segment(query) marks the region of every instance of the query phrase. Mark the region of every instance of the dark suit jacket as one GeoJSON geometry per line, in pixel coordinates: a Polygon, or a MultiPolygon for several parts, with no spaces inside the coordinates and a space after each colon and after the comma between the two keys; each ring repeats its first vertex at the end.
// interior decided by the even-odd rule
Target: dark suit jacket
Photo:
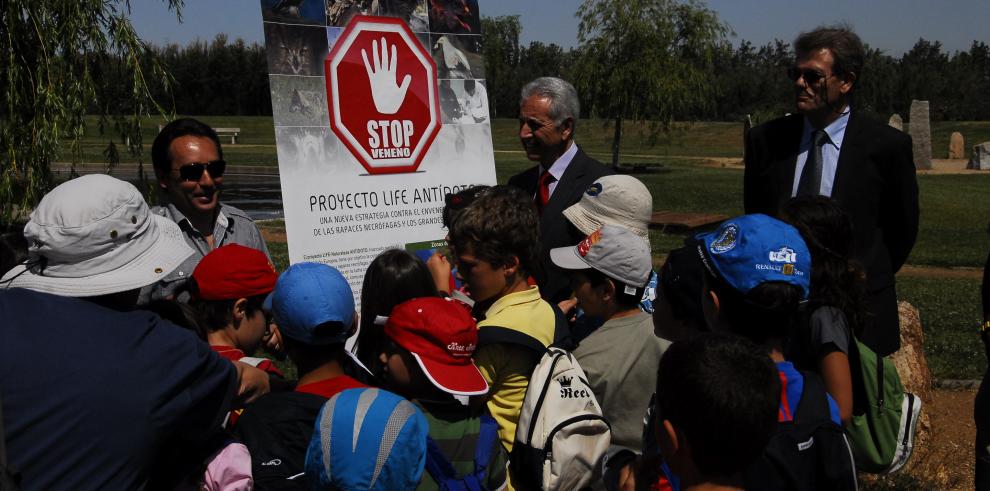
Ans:
{"type": "MultiPolygon", "coordinates": [[[[562,215],[563,210],[579,201],[587,188],[600,177],[614,174],[613,170],[590,157],[579,147],[575,155],[556,186],[540,218],[540,260],[543,271],[532,272],[539,282],[542,296],[546,299],[554,302],[565,299],[570,295],[569,281],[567,273],[553,265],[549,257],[549,249],[575,245],[586,237],[562,215]]],[[[531,196],[535,196],[541,167],[537,165],[511,177],[508,184],[522,189],[531,196]]]]}
{"type": "MultiPolygon", "coordinates": [[[[866,269],[869,292],[873,293],[885,290],[893,291],[894,275],[905,262],[916,240],[919,220],[918,194],[911,138],[902,132],[853,112],[848,121],[833,182],[832,197],[849,216],[853,224],[854,256],[866,269]]],[[[777,119],[751,129],[745,139],[744,205],[746,213],[761,213],[776,216],[781,205],[790,198],[803,125],[803,115],[792,115],[777,119]]]]}

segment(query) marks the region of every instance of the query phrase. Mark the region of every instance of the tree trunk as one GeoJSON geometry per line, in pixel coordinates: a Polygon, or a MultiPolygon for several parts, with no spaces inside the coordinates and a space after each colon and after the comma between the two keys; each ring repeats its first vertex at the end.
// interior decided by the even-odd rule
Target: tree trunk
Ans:
{"type": "Polygon", "coordinates": [[[617,170],[619,165],[619,158],[622,129],[622,117],[616,117],[615,122],[612,149],[612,167],[617,170]]]}

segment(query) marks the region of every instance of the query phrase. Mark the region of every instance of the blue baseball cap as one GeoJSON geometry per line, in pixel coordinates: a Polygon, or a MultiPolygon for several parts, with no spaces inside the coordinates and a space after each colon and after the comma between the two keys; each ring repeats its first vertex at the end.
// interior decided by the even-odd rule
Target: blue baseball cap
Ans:
{"type": "Polygon", "coordinates": [[[811,270],[811,255],[803,239],[795,228],[783,222],[762,214],[752,214],[729,219],[713,232],[696,236],[699,255],[704,265],[713,276],[720,277],[736,290],[744,294],[760,284],[767,282],[782,282],[801,287],[805,300],[809,293],[811,270]]]}
{"type": "Polygon", "coordinates": [[[308,345],[328,345],[342,342],[349,337],[353,323],[355,307],[352,291],[346,279],[338,270],[328,265],[317,263],[305,262],[292,265],[279,277],[271,296],[271,308],[275,321],[282,335],[308,345]],[[329,323],[334,323],[332,328],[320,327],[329,323]]]}
{"type": "Polygon", "coordinates": [[[429,426],[427,420],[416,406],[398,395],[376,388],[347,389],[335,395],[324,404],[317,418],[305,458],[305,473],[315,489],[360,490],[397,490],[413,489],[418,486],[424,469],[429,426]]]}

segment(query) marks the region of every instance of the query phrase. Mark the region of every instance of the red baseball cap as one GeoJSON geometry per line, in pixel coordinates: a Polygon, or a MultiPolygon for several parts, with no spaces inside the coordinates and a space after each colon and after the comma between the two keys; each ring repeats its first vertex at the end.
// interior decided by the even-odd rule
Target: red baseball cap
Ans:
{"type": "Polygon", "coordinates": [[[488,385],[471,358],[476,348],[478,339],[477,326],[465,305],[447,298],[423,297],[406,301],[394,307],[384,327],[385,334],[397,344],[411,353],[432,383],[440,389],[455,395],[480,395],[488,392],[488,385]]]}
{"type": "Polygon", "coordinates": [[[270,294],[274,288],[278,275],[267,256],[259,250],[236,244],[231,244],[215,249],[202,258],[192,274],[198,289],[197,298],[210,301],[217,300],[228,300],[270,294]]]}

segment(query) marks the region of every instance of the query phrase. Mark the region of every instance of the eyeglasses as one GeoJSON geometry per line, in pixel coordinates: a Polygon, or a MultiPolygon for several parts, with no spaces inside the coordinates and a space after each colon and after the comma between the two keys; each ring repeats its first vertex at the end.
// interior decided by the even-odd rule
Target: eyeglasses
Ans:
{"type": "Polygon", "coordinates": [[[192,163],[181,166],[178,170],[180,178],[187,181],[198,181],[202,178],[204,171],[209,171],[211,178],[216,179],[222,177],[225,171],[226,163],[223,159],[202,163],[192,163]]]}
{"type": "Polygon", "coordinates": [[[811,85],[816,85],[822,81],[834,76],[836,74],[831,74],[827,75],[815,70],[802,70],[793,66],[788,68],[787,73],[788,78],[795,83],[799,79],[803,78],[806,84],[811,85]]]}

